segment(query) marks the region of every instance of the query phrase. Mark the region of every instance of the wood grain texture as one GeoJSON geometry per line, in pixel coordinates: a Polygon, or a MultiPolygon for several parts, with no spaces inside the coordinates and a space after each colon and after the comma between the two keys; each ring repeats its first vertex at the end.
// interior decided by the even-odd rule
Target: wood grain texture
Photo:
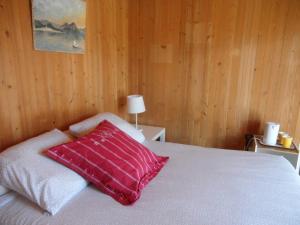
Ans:
{"type": "Polygon", "coordinates": [[[279,121],[284,129],[300,140],[300,1],[296,0],[127,0],[87,0],[87,21],[86,54],[78,55],[33,51],[30,0],[0,0],[0,120],[1,124],[0,137],[0,151],[6,147],[55,127],[65,129],[68,125],[98,112],[110,111],[127,118],[125,110],[126,94],[140,93],[145,96],[147,112],[141,115],[140,122],[167,127],[167,141],[225,148],[241,148],[244,134],[248,132],[260,133],[265,121],[279,121]]]}
{"type": "Polygon", "coordinates": [[[98,112],[110,111],[123,116],[128,116],[125,112],[125,97],[128,93],[128,0],[87,0],[87,34],[86,41],[87,49],[84,55],[45,52],[33,50],[30,0],[0,0],[0,107],[1,111],[0,116],[1,125],[0,134],[0,151],[6,147],[55,127],[62,129],[66,129],[68,125],[98,112]]]}
{"type": "Polygon", "coordinates": [[[167,140],[176,142],[223,148],[233,148],[237,149],[242,147],[245,133],[262,133],[263,125],[265,121],[277,121],[282,125],[282,129],[287,131],[299,141],[300,137],[300,1],[296,0],[149,0],[140,0],[134,2],[134,7],[129,7],[129,49],[130,91],[144,94],[147,111],[141,118],[141,123],[164,126],[167,128],[167,140]]]}

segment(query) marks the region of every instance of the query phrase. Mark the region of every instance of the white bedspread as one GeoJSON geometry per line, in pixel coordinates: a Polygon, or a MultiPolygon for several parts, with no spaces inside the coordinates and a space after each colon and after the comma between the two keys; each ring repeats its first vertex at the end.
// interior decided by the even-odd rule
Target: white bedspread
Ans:
{"type": "Polygon", "coordinates": [[[293,168],[288,161],[281,157],[248,152],[233,151],[212,149],[167,143],[152,142],[146,144],[156,153],[170,156],[169,162],[161,172],[144,190],[140,200],[134,206],[125,206],[121,205],[109,197],[101,193],[92,187],[86,188],[59,212],[54,216],[47,216],[36,206],[20,196],[13,199],[0,209],[0,225],[7,225],[300,225],[300,180],[293,168]]]}

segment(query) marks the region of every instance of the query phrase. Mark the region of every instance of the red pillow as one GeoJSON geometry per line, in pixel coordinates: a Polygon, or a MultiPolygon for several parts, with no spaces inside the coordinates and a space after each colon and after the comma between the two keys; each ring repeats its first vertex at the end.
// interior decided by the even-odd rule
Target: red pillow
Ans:
{"type": "Polygon", "coordinates": [[[46,151],[46,155],[73,170],[92,183],[103,192],[109,195],[124,205],[128,205],[133,203],[139,199],[142,190],[158,173],[170,158],[158,156],[139,143],[109,122],[105,120],[98,125],[91,133],[72,142],[53,147],[46,151]]]}

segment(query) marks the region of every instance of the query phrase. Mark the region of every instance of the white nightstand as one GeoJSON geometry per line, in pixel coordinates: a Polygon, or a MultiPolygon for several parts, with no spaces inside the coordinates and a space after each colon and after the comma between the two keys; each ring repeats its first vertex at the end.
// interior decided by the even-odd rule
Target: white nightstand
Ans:
{"type": "Polygon", "coordinates": [[[142,133],[143,133],[146,139],[146,140],[150,140],[155,141],[165,142],[166,129],[161,127],[150,126],[146,125],[141,125],[137,126],[141,129],[142,129],[142,133]]]}
{"type": "Polygon", "coordinates": [[[254,135],[254,137],[247,150],[256,152],[270,154],[275,155],[279,155],[285,157],[293,166],[296,170],[298,174],[299,173],[300,163],[300,156],[298,146],[294,145],[296,146],[296,149],[294,150],[289,150],[282,148],[278,148],[274,147],[266,146],[260,143],[259,138],[261,137],[258,135],[254,135]]]}

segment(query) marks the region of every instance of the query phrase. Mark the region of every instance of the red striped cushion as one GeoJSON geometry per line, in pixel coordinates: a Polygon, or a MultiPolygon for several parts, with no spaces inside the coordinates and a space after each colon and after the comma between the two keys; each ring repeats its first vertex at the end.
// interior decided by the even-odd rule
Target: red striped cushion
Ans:
{"type": "Polygon", "coordinates": [[[109,195],[121,203],[125,205],[131,204],[138,200],[141,194],[142,189],[156,176],[168,160],[168,157],[157,156],[143,145],[139,143],[125,133],[109,122],[105,120],[98,125],[95,130],[87,135],[72,142],[53,147],[46,151],[46,155],[73,170],[95,185],[99,189],[103,192],[109,195]]]}

